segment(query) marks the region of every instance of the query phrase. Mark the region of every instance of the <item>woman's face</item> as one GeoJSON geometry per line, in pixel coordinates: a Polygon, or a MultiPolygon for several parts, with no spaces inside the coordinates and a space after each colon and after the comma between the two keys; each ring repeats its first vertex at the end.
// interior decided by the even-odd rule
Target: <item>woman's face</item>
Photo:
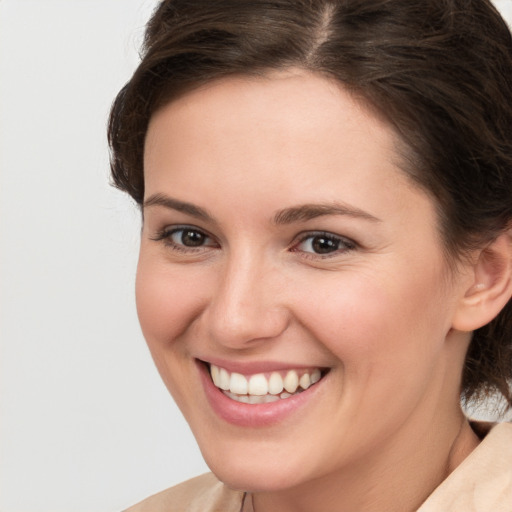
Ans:
{"type": "Polygon", "coordinates": [[[143,332],[161,375],[194,432],[207,463],[220,478],[236,488],[278,490],[347,469],[384,453],[393,445],[414,448],[425,427],[442,414],[449,423],[458,406],[459,380],[466,344],[450,342],[452,317],[469,279],[463,273],[452,275],[444,260],[433,202],[400,171],[393,130],[334,83],[306,72],[292,71],[263,78],[229,78],[192,92],[159,110],[152,118],[146,140],[144,222],[137,281],[137,305],[143,332]]]}

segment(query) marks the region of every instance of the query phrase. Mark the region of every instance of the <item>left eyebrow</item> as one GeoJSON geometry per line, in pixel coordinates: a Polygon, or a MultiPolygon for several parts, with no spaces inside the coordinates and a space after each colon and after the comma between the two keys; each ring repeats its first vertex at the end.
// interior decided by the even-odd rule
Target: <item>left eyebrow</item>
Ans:
{"type": "Polygon", "coordinates": [[[283,225],[303,221],[307,221],[318,217],[332,215],[341,215],[353,217],[373,222],[380,222],[382,220],[360,209],[344,204],[336,203],[318,204],[306,204],[281,210],[274,215],[273,222],[278,225],[283,225]]]}

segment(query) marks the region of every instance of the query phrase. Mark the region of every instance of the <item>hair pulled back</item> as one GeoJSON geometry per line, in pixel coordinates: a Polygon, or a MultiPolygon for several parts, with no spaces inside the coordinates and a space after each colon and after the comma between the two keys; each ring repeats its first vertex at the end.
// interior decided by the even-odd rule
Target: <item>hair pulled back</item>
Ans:
{"type": "MultiPolygon", "coordinates": [[[[512,225],[512,38],[506,25],[489,0],[164,0],[159,4],[147,26],[139,67],[117,96],[112,108],[109,123],[112,177],[115,185],[130,194],[138,204],[142,204],[144,195],[143,157],[145,136],[150,118],[158,108],[189,91],[211,81],[232,75],[264,74],[272,70],[299,67],[334,79],[382,114],[395,128],[406,148],[404,171],[435,200],[447,256],[455,260],[472,248],[484,246],[512,225]]],[[[512,404],[512,305],[510,301],[496,319],[475,332],[465,362],[461,394],[465,400],[482,398],[497,390],[512,404]]]]}

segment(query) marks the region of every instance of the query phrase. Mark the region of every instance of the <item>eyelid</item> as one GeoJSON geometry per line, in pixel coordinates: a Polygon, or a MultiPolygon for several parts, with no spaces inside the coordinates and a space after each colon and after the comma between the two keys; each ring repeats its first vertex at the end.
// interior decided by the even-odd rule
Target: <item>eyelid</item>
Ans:
{"type": "MultiPolygon", "coordinates": [[[[355,241],[347,237],[328,231],[306,231],[297,235],[289,248],[290,252],[295,252],[300,253],[302,257],[313,259],[325,259],[343,255],[360,247],[355,241]],[[303,250],[298,247],[309,239],[322,236],[329,239],[337,241],[341,247],[330,252],[323,253],[303,250]]],[[[149,237],[152,241],[163,242],[165,246],[176,251],[186,253],[196,253],[205,251],[212,248],[220,248],[220,245],[214,236],[204,229],[194,225],[188,224],[177,224],[175,225],[169,225],[157,230],[156,234],[149,237]],[[184,244],[175,242],[172,237],[176,232],[187,230],[187,229],[201,233],[209,243],[197,246],[188,246],[184,244]]]]}
{"type": "Polygon", "coordinates": [[[298,252],[302,253],[303,257],[322,259],[338,256],[345,254],[358,248],[359,246],[355,241],[347,237],[326,231],[309,231],[307,232],[301,233],[296,237],[294,242],[292,243],[291,252],[298,252]],[[339,241],[341,247],[338,249],[324,254],[308,251],[302,251],[297,247],[309,239],[322,236],[339,241]]]}
{"type": "Polygon", "coordinates": [[[179,225],[174,225],[166,226],[158,230],[155,235],[149,237],[150,239],[157,242],[162,242],[169,248],[182,252],[197,252],[214,247],[218,247],[219,245],[214,236],[207,231],[194,225],[186,224],[181,224],[179,225]],[[172,240],[172,235],[180,231],[184,231],[186,230],[195,231],[205,236],[205,238],[214,242],[213,244],[207,244],[195,247],[177,243],[172,240]]]}

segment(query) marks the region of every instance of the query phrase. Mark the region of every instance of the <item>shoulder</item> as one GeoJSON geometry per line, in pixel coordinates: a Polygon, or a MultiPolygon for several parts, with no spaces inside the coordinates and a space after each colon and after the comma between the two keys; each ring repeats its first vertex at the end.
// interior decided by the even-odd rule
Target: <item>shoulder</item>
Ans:
{"type": "Polygon", "coordinates": [[[211,473],[207,473],[189,480],[156,494],[129,508],[124,512],[239,512],[243,502],[244,493],[240,491],[235,491],[228,488],[211,473]]]}
{"type": "Polygon", "coordinates": [[[482,439],[480,444],[441,484],[420,508],[417,512],[437,512],[441,510],[449,512],[511,512],[512,496],[512,423],[502,423],[494,425],[481,423],[475,423],[471,426],[482,439]]]}

